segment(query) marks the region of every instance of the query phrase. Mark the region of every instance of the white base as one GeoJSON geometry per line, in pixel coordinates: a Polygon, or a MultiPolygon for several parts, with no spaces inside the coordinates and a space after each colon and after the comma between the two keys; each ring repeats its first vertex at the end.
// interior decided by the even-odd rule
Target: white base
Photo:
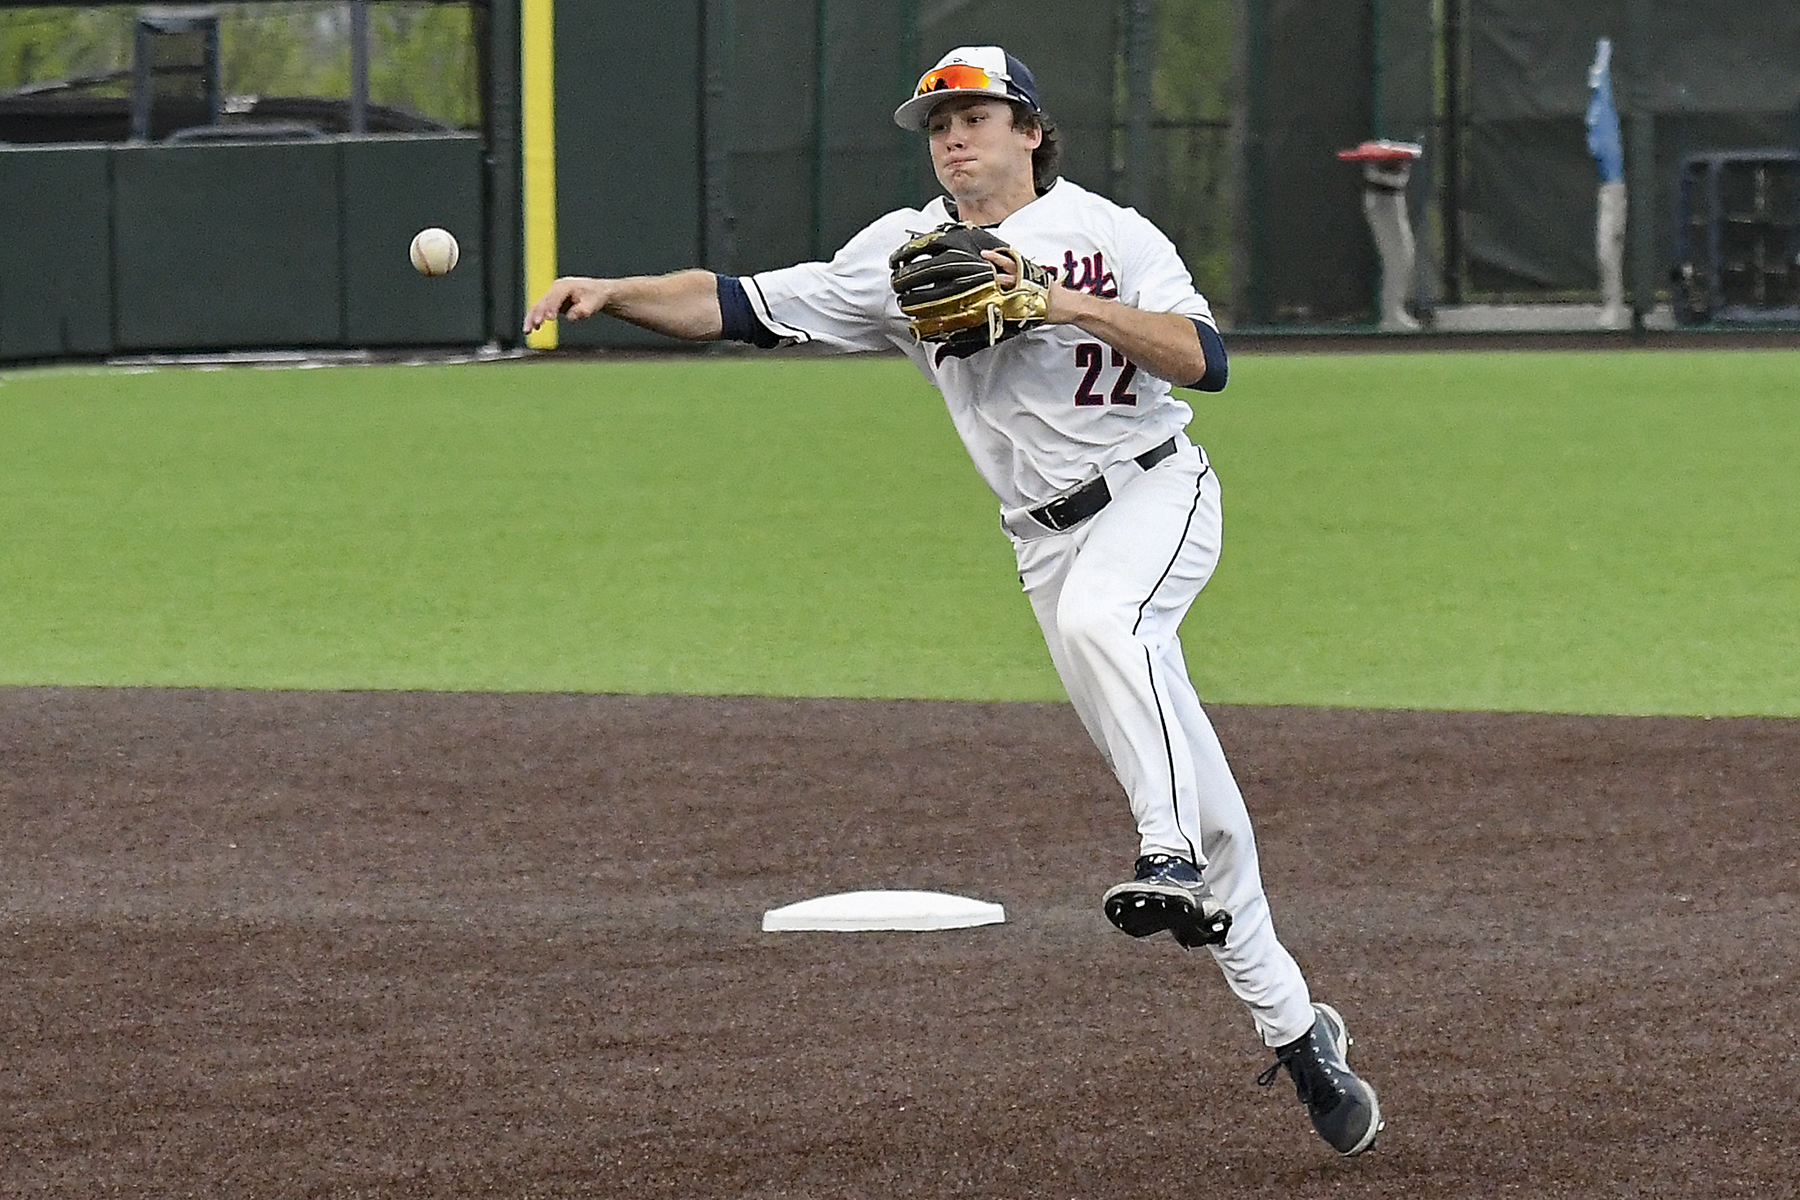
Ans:
{"type": "Polygon", "coordinates": [[[1004,906],[943,893],[919,891],[877,890],[826,895],[764,912],[762,928],[764,932],[787,931],[912,931],[950,929],[1004,923],[1004,906]]]}

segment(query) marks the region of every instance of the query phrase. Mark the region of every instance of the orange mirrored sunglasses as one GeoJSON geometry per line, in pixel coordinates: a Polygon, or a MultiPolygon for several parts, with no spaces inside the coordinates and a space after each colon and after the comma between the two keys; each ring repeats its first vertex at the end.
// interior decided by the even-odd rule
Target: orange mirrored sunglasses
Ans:
{"type": "Polygon", "coordinates": [[[935,91],[953,89],[990,89],[996,86],[997,81],[981,68],[965,64],[953,64],[929,71],[920,80],[915,95],[923,95],[935,91]]]}

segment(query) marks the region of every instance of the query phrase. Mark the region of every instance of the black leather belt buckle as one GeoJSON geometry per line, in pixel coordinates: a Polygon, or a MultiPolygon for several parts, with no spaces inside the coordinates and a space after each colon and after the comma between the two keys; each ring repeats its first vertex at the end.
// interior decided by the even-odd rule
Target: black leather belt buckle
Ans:
{"type": "Polygon", "coordinates": [[[1062,532],[1072,528],[1100,511],[1111,501],[1110,491],[1104,478],[1097,478],[1077,491],[1032,511],[1032,518],[1053,531],[1062,532]]]}
{"type": "MultiPolygon", "coordinates": [[[[1098,478],[1076,491],[1030,512],[1031,518],[1052,531],[1064,532],[1099,512],[1111,501],[1110,490],[1104,478],[1098,478]]],[[[1146,471],[1177,452],[1176,438],[1172,438],[1135,457],[1135,461],[1146,471]]]]}

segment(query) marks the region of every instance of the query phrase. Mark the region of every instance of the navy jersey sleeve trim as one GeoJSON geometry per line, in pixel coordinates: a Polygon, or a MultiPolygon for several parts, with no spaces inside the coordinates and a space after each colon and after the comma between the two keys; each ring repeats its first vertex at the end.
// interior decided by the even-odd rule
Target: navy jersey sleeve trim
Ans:
{"type": "Polygon", "coordinates": [[[745,342],[761,348],[773,348],[781,344],[782,339],[757,319],[746,289],[739,278],[721,274],[716,279],[721,322],[721,338],[745,342]]]}
{"type": "Polygon", "coordinates": [[[1194,323],[1203,349],[1206,367],[1204,377],[1187,386],[1203,391],[1218,392],[1225,388],[1228,376],[1228,363],[1226,351],[1221,335],[1212,325],[1196,318],[1190,318],[1194,323]]]}

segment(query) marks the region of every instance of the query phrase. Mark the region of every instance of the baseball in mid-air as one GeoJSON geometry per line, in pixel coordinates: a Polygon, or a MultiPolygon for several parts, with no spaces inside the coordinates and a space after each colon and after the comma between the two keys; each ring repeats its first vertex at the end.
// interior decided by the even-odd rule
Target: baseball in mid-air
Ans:
{"type": "Polygon", "coordinates": [[[412,240],[410,247],[410,258],[413,265],[420,273],[429,276],[440,276],[446,274],[455,267],[459,259],[459,246],[454,236],[446,230],[438,227],[429,227],[418,232],[412,240]]]}

